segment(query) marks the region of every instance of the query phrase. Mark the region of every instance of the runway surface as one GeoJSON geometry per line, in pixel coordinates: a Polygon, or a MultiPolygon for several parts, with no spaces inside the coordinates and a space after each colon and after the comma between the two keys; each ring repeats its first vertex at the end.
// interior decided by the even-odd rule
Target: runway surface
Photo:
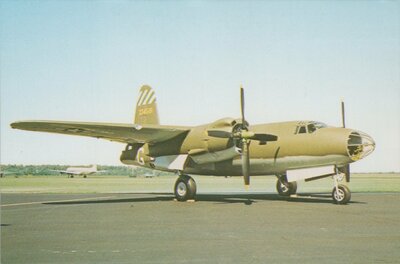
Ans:
{"type": "Polygon", "coordinates": [[[340,263],[398,263],[400,258],[400,193],[352,193],[352,203],[345,206],[334,205],[328,194],[303,195],[288,199],[279,198],[276,194],[242,193],[219,194],[213,193],[201,193],[195,202],[175,202],[171,193],[141,194],[1,194],[1,263],[340,263]]]}

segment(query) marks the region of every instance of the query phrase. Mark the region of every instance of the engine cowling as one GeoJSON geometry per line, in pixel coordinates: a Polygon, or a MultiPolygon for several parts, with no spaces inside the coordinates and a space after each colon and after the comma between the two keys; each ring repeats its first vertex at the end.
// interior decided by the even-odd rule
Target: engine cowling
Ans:
{"type": "Polygon", "coordinates": [[[141,165],[145,165],[149,164],[151,167],[151,164],[154,160],[154,158],[148,155],[148,144],[128,144],[125,149],[121,154],[120,159],[122,163],[127,164],[133,164],[138,163],[141,165]]]}

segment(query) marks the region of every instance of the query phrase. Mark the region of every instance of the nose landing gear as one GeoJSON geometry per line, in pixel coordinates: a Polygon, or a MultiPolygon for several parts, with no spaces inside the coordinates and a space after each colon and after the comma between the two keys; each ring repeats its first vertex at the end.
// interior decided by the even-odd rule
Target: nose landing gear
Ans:
{"type": "MultiPolygon", "coordinates": [[[[336,174],[333,175],[334,183],[334,187],[332,191],[332,198],[335,203],[341,205],[349,203],[351,197],[351,193],[349,188],[345,185],[338,183],[344,179],[344,175],[339,173],[339,172],[336,168],[336,174]]],[[[276,184],[276,188],[280,196],[285,196],[287,197],[291,195],[296,194],[297,188],[297,182],[288,182],[286,176],[286,175],[277,176],[278,179],[276,184]]]]}
{"type": "Polygon", "coordinates": [[[334,181],[334,187],[332,193],[332,197],[335,203],[338,204],[343,205],[341,204],[346,204],[350,201],[351,197],[351,193],[349,188],[345,185],[339,184],[339,180],[340,182],[343,178],[343,175],[339,174],[337,170],[336,173],[333,177],[334,181]]]}

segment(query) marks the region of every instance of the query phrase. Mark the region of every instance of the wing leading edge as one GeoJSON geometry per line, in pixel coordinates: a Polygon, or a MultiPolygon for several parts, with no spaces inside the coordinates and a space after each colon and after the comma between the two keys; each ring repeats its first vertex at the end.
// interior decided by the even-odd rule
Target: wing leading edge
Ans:
{"type": "Polygon", "coordinates": [[[146,143],[153,144],[171,139],[179,135],[189,132],[191,128],[189,127],[168,126],[158,125],[138,125],[134,124],[112,123],[83,122],[63,121],[41,121],[21,121],[12,123],[11,128],[32,131],[55,133],[61,134],[99,138],[117,142],[130,144],[139,143],[146,143]]]}

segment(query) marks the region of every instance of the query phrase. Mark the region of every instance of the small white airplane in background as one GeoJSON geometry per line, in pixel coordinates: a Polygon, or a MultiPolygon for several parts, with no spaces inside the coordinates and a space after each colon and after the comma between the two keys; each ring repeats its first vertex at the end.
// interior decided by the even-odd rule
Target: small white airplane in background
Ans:
{"type": "Polygon", "coordinates": [[[69,176],[67,177],[74,178],[72,177],[77,176],[79,175],[84,177],[82,178],[86,178],[88,174],[89,175],[100,172],[106,172],[104,171],[98,171],[97,169],[97,165],[93,165],[89,167],[69,167],[65,170],[52,170],[62,174],[66,174],[69,176]]]}

